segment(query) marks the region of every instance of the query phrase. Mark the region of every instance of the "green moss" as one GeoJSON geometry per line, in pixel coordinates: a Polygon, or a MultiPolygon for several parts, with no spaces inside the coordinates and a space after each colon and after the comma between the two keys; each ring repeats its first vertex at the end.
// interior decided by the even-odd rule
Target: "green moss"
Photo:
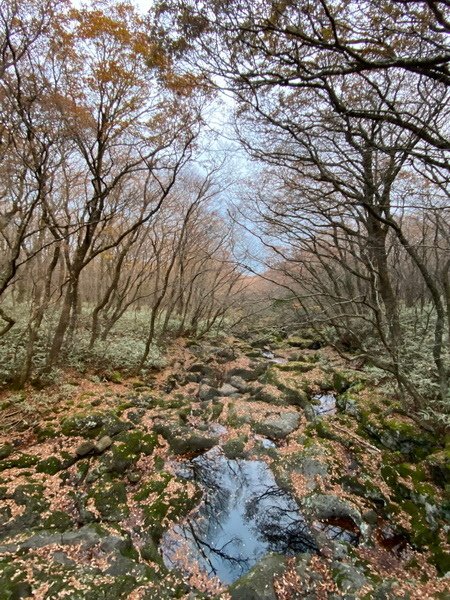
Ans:
{"type": "Polygon", "coordinates": [[[123,378],[122,374],[118,371],[113,371],[111,372],[107,372],[105,375],[106,379],[111,382],[118,384],[122,383],[123,379],[123,378]]]}
{"type": "Polygon", "coordinates": [[[63,532],[69,530],[73,525],[73,521],[71,517],[66,513],[62,511],[54,511],[43,523],[43,527],[46,529],[52,529],[63,532]]]}
{"type": "Polygon", "coordinates": [[[315,365],[309,362],[299,361],[292,361],[287,363],[281,364],[274,364],[274,368],[280,371],[286,372],[290,372],[305,373],[314,369],[315,365]]]}
{"type": "Polygon", "coordinates": [[[265,382],[269,384],[273,385],[283,392],[288,401],[299,406],[304,406],[309,402],[308,394],[305,388],[307,388],[307,383],[294,373],[289,371],[283,371],[279,369],[279,364],[268,369],[265,375],[265,382]]]}
{"type": "Polygon", "coordinates": [[[129,515],[129,510],[127,504],[126,488],[124,482],[110,481],[103,477],[90,492],[88,496],[94,499],[95,506],[105,521],[119,521],[125,518],[129,515]]]}
{"type": "Polygon", "coordinates": [[[159,552],[157,544],[150,538],[143,545],[140,550],[141,555],[144,559],[158,564],[163,566],[162,556],[159,552]]]}
{"type": "Polygon", "coordinates": [[[6,458],[12,453],[14,448],[13,448],[12,444],[8,443],[4,444],[5,445],[0,446],[0,460],[4,460],[6,458]]]}
{"type": "Polygon", "coordinates": [[[129,428],[128,424],[120,420],[114,412],[110,412],[81,413],[68,418],[64,420],[61,425],[61,431],[64,435],[71,436],[80,436],[92,439],[105,435],[113,436],[129,428]]]}
{"type": "Polygon", "coordinates": [[[26,580],[26,573],[21,570],[8,559],[0,560],[0,598],[3,600],[18,600],[21,598],[31,597],[32,591],[31,585],[26,580]]]}
{"type": "Polygon", "coordinates": [[[173,478],[173,476],[166,472],[160,472],[158,479],[153,480],[143,485],[139,491],[135,494],[134,499],[140,501],[147,499],[151,494],[156,493],[160,494],[164,491],[168,484],[173,478]]]}
{"type": "Polygon", "coordinates": [[[304,349],[309,349],[313,344],[314,346],[314,340],[310,338],[298,336],[290,336],[286,341],[287,345],[295,348],[304,349]]]}
{"type": "Polygon", "coordinates": [[[21,454],[15,458],[9,458],[4,460],[0,462],[0,472],[6,469],[15,468],[28,468],[37,464],[39,460],[37,456],[25,454],[21,454]]]}
{"type": "Polygon", "coordinates": [[[36,469],[37,472],[45,473],[51,475],[55,474],[63,469],[63,465],[60,459],[56,457],[49,457],[49,458],[42,460],[37,464],[36,469]]]}
{"type": "Polygon", "coordinates": [[[195,505],[200,496],[199,492],[192,497],[188,496],[184,480],[178,480],[184,485],[175,493],[166,494],[166,489],[173,476],[168,473],[161,473],[161,478],[146,483],[139,492],[135,494],[134,499],[139,502],[147,500],[150,495],[158,494],[158,497],[150,504],[144,502],[142,506],[146,527],[150,532],[153,541],[158,542],[164,530],[162,522],[165,518],[173,521],[187,514],[195,505]]]}
{"type": "Polygon", "coordinates": [[[38,442],[43,442],[49,439],[55,438],[58,434],[55,428],[51,425],[39,426],[39,425],[34,429],[38,442]]]}
{"type": "Polygon", "coordinates": [[[437,544],[432,548],[432,556],[430,562],[436,567],[439,574],[443,576],[450,572],[450,554],[437,544]]]}
{"type": "Polygon", "coordinates": [[[229,440],[223,445],[223,451],[226,457],[230,459],[235,459],[243,456],[244,450],[245,445],[249,437],[243,435],[229,440]]]}
{"type": "Polygon", "coordinates": [[[211,411],[211,419],[213,420],[217,420],[220,416],[222,412],[223,408],[223,404],[220,402],[216,402],[212,404],[211,411]]]}
{"type": "Polygon", "coordinates": [[[164,459],[160,456],[155,456],[154,459],[154,465],[156,470],[160,471],[164,468],[165,462],[164,464],[164,459]]]}

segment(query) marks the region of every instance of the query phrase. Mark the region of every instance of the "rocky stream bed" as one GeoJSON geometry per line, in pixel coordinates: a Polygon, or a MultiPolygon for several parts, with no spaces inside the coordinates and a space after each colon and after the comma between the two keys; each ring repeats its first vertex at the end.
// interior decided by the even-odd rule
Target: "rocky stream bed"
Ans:
{"type": "Polygon", "coordinates": [[[233,338],[218,342],[180,343],[169,351],[169,365],[143,379],[76,378],[50,391],[15,395],[6,392],[0,401],[3,429],[0,446],[0,600],[35,599],[142,600],[213,598],[240,600],[265,600],[347,598],[450,598],[448,527],[449,445],[422,429],[390,398],[386,398],[365,372],[352,369],[329,348],[320,348],[315,339],[292,337],[245,341],[233,338]]]}

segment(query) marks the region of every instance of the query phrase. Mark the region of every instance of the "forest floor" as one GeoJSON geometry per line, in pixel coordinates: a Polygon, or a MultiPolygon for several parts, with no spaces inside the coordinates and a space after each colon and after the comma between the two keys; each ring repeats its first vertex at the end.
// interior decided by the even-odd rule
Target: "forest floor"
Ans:
{"type": "MultiPolygon", "coordinates": [[[[448,452],[443,441],[423,430],[362,371],[351,368],[331,348],[319,348],[315,340],[293,337],[249,342],[234,338],[196,344],[181,340],[168,351],[168,365],[143,380],[135,378],[111,381],[68,373],[63,384],[40,391],[4,392],[0,399],[0,600],[33,599],[142,600],[180,598],[215,598],[239,600],[267,600],[347,598],[449,598],[450,555],[448,541],[448,452]],[[243,468],[241,473],[255,461],[266,464],[275,480],[278,497],[294,498],[310,547],[285,540],[283,528],[264,543],[271,552],[229,586],[202,568],[183,546],[170,564],[162,554],[175,524],[193,523],[208,502],[205,482],[183,474],[183,470],[215,456],[219,465],[243,468]]],[[[199,556],[214,550],[203,544],[199,556]]],[[[262,539],[262,532],[256,531],[255,540],[262,539]]]]}

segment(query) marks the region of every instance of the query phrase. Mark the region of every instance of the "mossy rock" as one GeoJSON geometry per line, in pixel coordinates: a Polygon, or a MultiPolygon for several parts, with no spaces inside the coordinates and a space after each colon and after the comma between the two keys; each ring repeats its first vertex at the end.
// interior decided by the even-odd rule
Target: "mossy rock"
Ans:
{"type": "Polygon", "coordinates": [[[367,377],[364,373],[354,370],[349,369],[345,370],[334,370],[332,376],[332,385],[334,390],[340,395],[350,389],[352,390],[354,394],[358,393],[364,388],[367,377]]]}
{"type": "Polygon", "coordinates": [[[12,444],[8,443],[4,444],[5,445],[0,446],[0,460],[3,460],[9,457],[12,452],[13,452],[14,448],[12,444]]]}
{"type": "Polygon", "coordinates": [[[391,450],[398,451],[412,460],[421,460],[430,454],[436,447],[436,439],[431,434],[420,429],[417,425],[394,418],[385,418],[378,422],[370,421],[365,424],[364,428],[383,445],[391,450]]]}
{"type": "Polygon", "coordinates": [[[216,436],[197,431],[188,426],[165,423],[159,423],[154,425],[154,431],[160,434],[166,439],[169,444],[171,451],[175,454],[179,455],[198,452],[210,449],[218,444],[219,438],[216,436]]]}
{"type": "Polygon", "coordinates": [[[175,496],[172,492],[169,496],[163,492],[160,495],[151,505],[144,504],[143,509],[146,529],[147,527],[155,543],[159,541],[165,529],[162,521],[176,521],[188,514],[197,503],[202,495],[199,491],[192,497],[189,496],[186,489],[181,488],[175,496]]]}
{"type": "Polygon", "coordinates": [[[39,462],[39,458],[36,456],[23,453],[24,454],[20,454],[14,458],[9,458],[5,459],[0,462],[0,471],[12,468],[17,468],[21,469],[25,468],[29,468],[35,465],[39,462]]]}
{"type": "Polygon", "coordinates": [[[81,436],[87,438],[92,439],[106,435],[110,436],[114,436],[123,431],[130,429],[131,425],[121,420],[112,412],[96,412],[98,413],[80,414],[69,417],[64,420],[61,425],[61,431],[64,435],[71,436],[81,436]]]}
{"type": "Polygon", "coordinates": [[[40,443],[45,441],[49,439],[53,439],[57,437],[58,433],[55,428],[51,425],[45,425],[43,426],[39,425],[34,428],[34,430],[38,442],[40,443]]]}
{"type": "Polygon", "coordinates": [[[15,535],[21,533],[26,532],[30,529],[42,526],[42,515],[48,509],[49,505],[48,501],[44,498],[44,486],[37,483],[28,483],[16,487],[13,493],[12,498],[16,504],[24,507],[24,510],[18,516],[7,523],[1,528],[0,537],[15,535]]]}
{"type": "Polygon", "coordinates": [[[123,482],[115,481],[111,481],[104,477],[98,481],[93,489],[89,492],[88,497],[93,498],[96,508],[104,520],[113,522],[120,521],[129,515],[129,510],[127,503],[126,487],[123,482]]]}
{"type": "Polygon", "coordinates": [[[273,385],[283,392],[286,399],[289,403],[303,407],[308,403],[309,399],[308,394],[305,390],[305,383],[302,379],[291,372],[282,371],[276,367],[280,365],[272,366],[267,372],[264,379],[266,383],[273,385]]]}
{"type": "Polygon", "coordinates": [[[169,483],[173,478],[171,474],[163,471],[158,473],[158,476],[154,479],[142,485],[140,490],[133,496],[136,501],[141,501],[147,499],[151,494],[156,493],[161,494],[166,488],[169,483]]]}
{"type": "Polygon", "coordinates": [[[303,373],[309,372],[315,368],[315,364],[310,362],[302,361],[290,361],[292,362],[278,364],[274,364],[274,368],[280,371],[303,373]]]}
{"type": "Polygon", "coordinates": [[[156,435],[151,434],[147,434],[139,430],[121,432],[116,438],[116,442],[111,446],[110,450],[101,457],[101,463],[106,471],[120,474],[123,473],[137,462],[141,454],[151,455],[157,443],[156,435]]]}
{"type": "Polygon", "coordinates": [[[228,591],[231,596],[232,600],[276,600],[277,598],[273,585],[274,579],[281,576],[285,572],[286,557],[276,554],[269,554],[260,561],[247,573],[230,586],[228,591]]]}
{"type": "Polygon", "coordinates": [[[244,449],[248,438],[244,435],[228,440],[223,446],[223,452],[227,458],[233,460],[237,458],[244,458],[244,449]]]}
{"type": "Polygon", "coordinates": [[[289,336],[286,340],[286,344],[289,346],[305,350],[308,349],[318,350],[322,346],[322,342],[318,339],[314,339],[310,337],[306,337],[298,336],[292,335],[294,336],[289,336]]]}
{"type": "Polygon", "coordinates": [[[0,560],[0,598],[3,600],[18,600],[22,598],[28,598],[32,597],[32,588],[30,584],[26,579],[26,573],[21,570],[8,559],[4,560],[0,560]]]}
{"type": "Polygon", "coordinates": [[[434,482],[438,485],[445,488],[446,485],[450,484],[450,446],[444,450],[436,452],[426,457],[424,464],[429,471],[434,482]]]}
{"type": "Polygon", "coordinates": [[[105,378],[109,381],[113,383],[120,384],[123,382],[123,375],[118,371],[109,371],[105,373],[105,378]]]}
{"type": "Polygon", "coordinates": [[[47,530],[54,530],[62,532],[69,530],[74,525],[73,520],[68,514],[62,511],[54,511],[43,523],[43,527],[47,530]]]}
{"type": "Polygon", "coordinates": [[[62,470],[64,466],[62,462],[59,458],[53,456],[46,459],[41,460],[36,467],[36,471],[41,473],[45,473],[51,475],[55,474],[62,470]]]}

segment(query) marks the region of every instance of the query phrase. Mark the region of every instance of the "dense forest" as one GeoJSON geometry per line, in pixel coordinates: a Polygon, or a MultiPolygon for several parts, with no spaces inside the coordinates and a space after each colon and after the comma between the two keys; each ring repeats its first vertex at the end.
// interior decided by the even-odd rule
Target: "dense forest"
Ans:
{"type": "Polygon", "coordinates": [[[113,0],[84,4],[68,0],[3,0],[0,13],[0,600],[26,598],[117,599],[210,598],[240,600],[285,600],[301,598],[447,598],[450,567],[449,516],[450,335],[449,66],[450,6],[448,0],[157,0],[139,5],[113,0]]]}

